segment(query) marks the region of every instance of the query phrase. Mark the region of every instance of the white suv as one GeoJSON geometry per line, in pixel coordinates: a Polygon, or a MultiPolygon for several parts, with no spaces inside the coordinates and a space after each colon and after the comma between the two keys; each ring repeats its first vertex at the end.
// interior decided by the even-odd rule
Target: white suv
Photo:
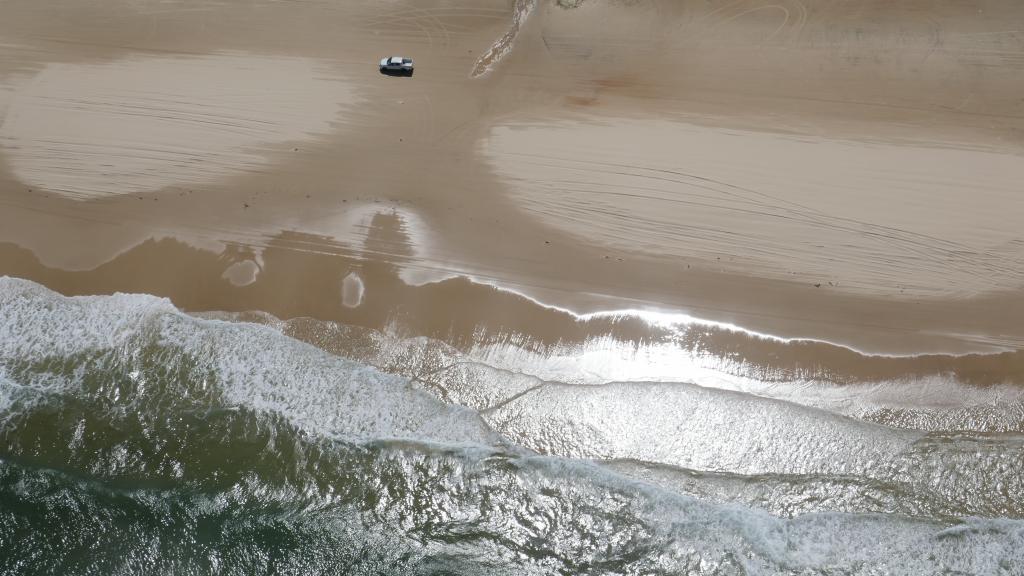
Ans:
{"type": "Polygon", "coordinates": [[[380,71],[383,73],[399,73],[412,75],[413,71],[413,60],[409,58],[405,58],[398,56],[394,56],[389,58],[385,58],[380,61],[380,71]]]}

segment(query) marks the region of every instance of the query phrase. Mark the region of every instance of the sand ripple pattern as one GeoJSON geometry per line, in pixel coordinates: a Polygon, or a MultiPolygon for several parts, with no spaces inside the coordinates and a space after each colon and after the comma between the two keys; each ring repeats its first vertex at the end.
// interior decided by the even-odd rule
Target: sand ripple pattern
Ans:
{"type": "Polygon", "coordinates": [[[1024,179],[1024,163],[1015,155],[957,148],[828,140],[655,122],[605,120],[608,124],[568,122],[546,126],[495,127],[480,150],[509,185],[524,210],[555,228],[606,247],[731,271],[800,281],[833,289],[910,296],[965,296],[1024,285],[1024,253],[1017,216],[1024,211],[1018,183],[1024,179]],[[974,197],[968,212],[959,198],[974,197]]]}
{"type": "Polygon", "coordinates": [[[284,143],[303,141],[329,131],[342,106],[353,99],[350,90],[320,63],[305,59],[224,54],[199,57],[130,57],[103,64],[50,64],[13,92],[0,129],[0,152],[25,184],[78,200],[156,191],[167,186],[186,186],[215,181],[240,172],[260,170],[273,152],[288,148],[284,143]]]}

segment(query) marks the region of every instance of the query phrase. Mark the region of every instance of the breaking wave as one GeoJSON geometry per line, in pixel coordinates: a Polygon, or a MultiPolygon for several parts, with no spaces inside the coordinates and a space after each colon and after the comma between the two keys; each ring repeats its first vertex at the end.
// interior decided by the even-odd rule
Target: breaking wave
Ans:
{"type": "Polygon", "coordinates": [[[388,340],[374,331],[305,321],[250,323],[189,316],[160,298],[134,295],[65,298],[31,282],[0,278],[0,511],[0,574],[58,572],[66,574],[435,573],[854,574],[1019,573],[1024,545],[1023,439],[1017,432],[927,431],[893,427],[785,400],[679,382],[568,383],[542,379],[526,370],[495,366],[429,339],[388,340]],[[322,340],[314,346],[291,337],[315,330],[322,340]]]}

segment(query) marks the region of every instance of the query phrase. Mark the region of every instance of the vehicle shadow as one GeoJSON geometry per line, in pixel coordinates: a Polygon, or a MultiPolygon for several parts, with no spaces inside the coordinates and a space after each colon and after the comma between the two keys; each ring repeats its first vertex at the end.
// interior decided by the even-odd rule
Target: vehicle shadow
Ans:
{"type": "Polygon", "coordinates": [[[390,76],[395,77],[412,77],[414,73],[414,70],[405,71],[403,70],[389,70],[381,68],[379,70],[382,75],[390,76]]]}

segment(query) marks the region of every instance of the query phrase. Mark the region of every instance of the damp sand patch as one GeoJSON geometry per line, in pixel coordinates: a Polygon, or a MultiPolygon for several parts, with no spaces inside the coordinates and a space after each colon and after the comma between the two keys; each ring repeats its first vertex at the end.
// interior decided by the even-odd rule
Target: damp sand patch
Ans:
{"type": "Polygon", "coordinates": [[[13,87],[0,128],[0,151],[16,176],[29,186],[79,200],[155,191],[168,186],[184,186],[212,182],[265,165],[272,153],[285,144],[309,140],[332,131],[332,123],[353,97],[353,91],[322,63],[309,59],[222,54],[197,57],[167,57],[135,56],[99,64],[49,64],[31,78],[13,87]]]}

